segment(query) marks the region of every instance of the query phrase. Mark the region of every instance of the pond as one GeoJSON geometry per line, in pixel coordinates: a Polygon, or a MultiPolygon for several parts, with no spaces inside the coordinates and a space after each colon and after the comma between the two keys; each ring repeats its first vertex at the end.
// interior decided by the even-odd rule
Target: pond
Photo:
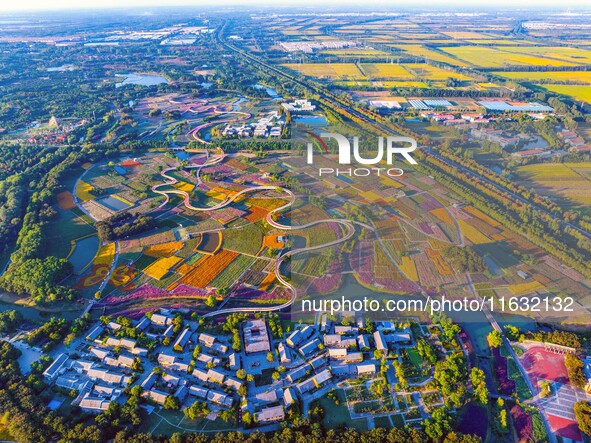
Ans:
{"type": "Polygon", "coordinates": [[[62,65],[64,66],[56,67],[50,67],[45,70],[48,72],[59,72],[74,71],[76,68],[76,66],[72,65],[62,65]]]}
{"type": "Polygon", "coordinates": [[[127,208],[131,205],[113,196],[110,196],[96,200],[100,204],[114,211],[119,211],[127,208]]]}
{"type": "Polygon", "coordinates": [[[178,151],[174,153],[179,160],[187,160],[189,157],[190,159],[191,154],[183,151],[178,151]]]}
{"type": "Polygon", "coordinates": [[[294,117],[294,122],[298,124],[302,124],[307,125],[313,127],[324,127],[327,125],[327,121],[324,116],[312,115],[307,116],[298,116],[294,117]]]}
{"type": "Polygon", "coordinates": [[[156,86],[154,85],[164,84],[168,83],[167,79],[161,76],[156,75],[138,74],[128,73],[130,74],[116,74],[117,77],[126,77],[122,82],[116,83],[117,88],[127,85],[156,86]]]}
{"type": "Polygon", "coordinates": [[[118,166],[113,166],[114,170],[121,175],[125,175],[127,172],[127,171],[124,167],[118,166]]]}
{"type": "Polygon", "coordinates": [[[91,262],[99,248],[99,240],[97,236],[92,236],[77,241],[73,253],[70,255],[69,260],[72,264],[74,268],[74,273],[78,274],[91,262]]]}

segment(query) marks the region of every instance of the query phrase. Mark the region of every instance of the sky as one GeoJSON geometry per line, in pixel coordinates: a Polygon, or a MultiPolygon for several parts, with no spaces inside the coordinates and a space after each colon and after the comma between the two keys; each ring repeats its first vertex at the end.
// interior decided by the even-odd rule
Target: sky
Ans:
{"type": "Polygon", "coordinates": [[[21,0],[14,2],[6,0],[0,0],[0,11],[12,11],[25,10],[29,11],[55,9],[62,9],[73,10],[85,8],[98,8],[102,9],[115,8],[129,8],[163,6],[251,6],[290,6],[294,7],[301,6],[317,6],[322,5],[343,7],[359,5],[370,7],[386,6],[392,8],[398,5],[404,6],[427,7],[431,6],[443,8],[451,6],[459,7],[463,6],[471,8],[478,7],[497,7],[528,8],[551,7],[565,9],[569,7],[585,8],[591,8],[591,0],[562,0],[558,2],[554,0],[496,0],[492,1],[466,0],[401,0],[395,1],[379,0],[367,0],[362,2],[358,0],[325,0],[320,3],[316,0],[224,0],[49,0],[21,0]]]}

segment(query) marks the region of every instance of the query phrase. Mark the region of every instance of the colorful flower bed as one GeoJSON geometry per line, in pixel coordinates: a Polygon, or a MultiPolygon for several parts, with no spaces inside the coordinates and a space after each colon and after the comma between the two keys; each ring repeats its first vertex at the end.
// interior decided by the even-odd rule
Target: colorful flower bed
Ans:
{"type": "Polygon", "coordinates": [[[168,257],[175,253],[183,248],[184,244],[178,241],[175,241],[146,247],[143,254],[153,257],[161,258],[162,257],[168,257]]]}
{"type": "Polygon", "coordinates": [[[532,421],[530,415],[526,412],[518,405],[515,405],[511,408],[510,413],[512,417],[515,430],[519,438],[519,442],[527,442],[533,440],[533,432],[532,421]]]}
{"type": "Polygon", "coordinates": [[[204,260],[200,260],[195,269],[181,278],[179,283],[198,288],[203,288],[208,284],[224,269],[240,254],[227,250],[221,250],[221,251],[212,256],[207,256],[204,260]]]}
{"type": "Polygon", "coordinates": [[[146,299],[166,298],[173,297],[188,297],[205,298],[214,292],[205,289],[195,288],[180,284],[171,291],[164,289],[157,288],[149,284],[144,284],[134,291],[128,294],[122,295],[114,295],[106,297],[103,301],[105,304],[110,306],[128,302],[135,300],[146,299]]]}
{"type": "Polygon", "coordinates": [[[499,348],[493,348],[492,351],[494,359],[495,375],[500,393],[504,395],[512,395],[515,391],[515,381],[511,380],[508,376],[507,359],[501,356],[499,348]]]}

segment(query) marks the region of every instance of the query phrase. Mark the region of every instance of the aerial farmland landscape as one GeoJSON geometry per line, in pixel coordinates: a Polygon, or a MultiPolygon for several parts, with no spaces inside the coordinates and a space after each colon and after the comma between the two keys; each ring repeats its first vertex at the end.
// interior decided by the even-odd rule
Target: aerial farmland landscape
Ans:
{"type": "Polygon", "coordinates": [[[319,442],[556,443],[589,442],[591,432],[591,9],[583,4],[486,8],[421,4],[401,6],[304,5],[300,7],[179,2],[177,6],[133,1],[110,8],[110,2],[83,10],[60,1],[50,8],[28,0],[0,8],[0,440],[22,442],[319,442]]]}

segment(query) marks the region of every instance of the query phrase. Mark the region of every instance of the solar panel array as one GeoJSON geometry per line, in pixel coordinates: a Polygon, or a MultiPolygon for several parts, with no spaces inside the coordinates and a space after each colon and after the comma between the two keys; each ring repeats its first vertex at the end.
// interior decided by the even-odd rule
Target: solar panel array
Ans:
{"type": "Polygon", "coordinates": [[[452,103],[446,100],[424,100],[424,103],[432,107],[448,107],[453,106],[452,103]]]}

